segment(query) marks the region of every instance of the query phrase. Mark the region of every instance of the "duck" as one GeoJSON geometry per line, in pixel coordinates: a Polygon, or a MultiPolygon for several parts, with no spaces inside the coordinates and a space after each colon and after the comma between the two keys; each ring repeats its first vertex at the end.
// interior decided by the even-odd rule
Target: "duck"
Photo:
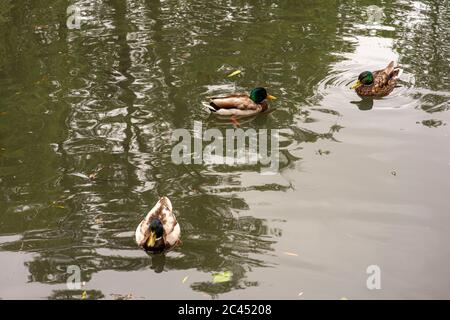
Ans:
{"type": "Polygon", "coordinates": [[[208,107],[211,112],[223,116],[238,116],[242,117],[251,116],[268,110],[268,105],[266,100],[275,100],[275,97],[267,93],[266,89],[262,87],[258,87],[250,91],[250,94],[242,93],[235,93],[227,96],[215,97],[211,97],[209,103],[208,107]]]}
{"type": "Polygon", "coordinates": [[[173,212],[172,204],[168,197],[162,196],[158,201],[139,224],[135,232],[135,240],[139,247],[150,253],[161,253],[169,250],[181,244],[180,236],[181,234],[181,228],[173,212]]]}
{"type": "Polygon", "coordinates": [[[357,81],[351,88],[355,90],[358,95],[365,97],[383,97],[388,95],[392,92],[396,85],[398,79],[402,72],[402,70],[399,66],[395,66],[394,61],[391,61],[387,67],[383,69],[372,72],[369,71],[365,71],[360,74],[357,81]]]}

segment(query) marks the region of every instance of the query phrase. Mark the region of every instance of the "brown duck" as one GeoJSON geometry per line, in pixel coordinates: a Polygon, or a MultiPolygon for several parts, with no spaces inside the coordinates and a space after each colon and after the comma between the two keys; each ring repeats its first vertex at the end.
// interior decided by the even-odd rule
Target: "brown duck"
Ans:
{"type": "Polygon", "coordinates": [[[394,61],[392,61],[386,68],[372,72],[368,71],[363,72],[359,75],[358,79],[351,89],[355,89],[356,93],[361,96],[383,97],[388,95],[392,92],[396,85],[398,79],[402,71],[399,66],[394,66],[394,61]]]}
{"type": "Polygon", "coordinates": [[[259,87],[252,90],[249,95],[244,93],[236,93],[228,96],[218,97],[212,97],[208,107],[211,112],[224,116],[251,116],[267,110],[268,106],[266,99],[271,100],[277,99],[275,97],[268,94],[265,88],[259,87]]]}
{"type": "Polygon", "coordinates": [[[181,244],[180,236],[181,230],[173,211],[171,201],[166,197],[161,197],[154,207],[150,211],[137,227],[135,234],[135,239],[138,245],[145,250],[154,253],[163,252],[172,248],[177,245],[181,244]]]}

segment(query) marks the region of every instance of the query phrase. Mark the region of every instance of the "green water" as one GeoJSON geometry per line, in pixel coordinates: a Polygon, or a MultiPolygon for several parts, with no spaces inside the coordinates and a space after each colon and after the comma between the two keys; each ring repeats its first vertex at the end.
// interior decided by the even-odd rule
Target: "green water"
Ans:
{"type": "Polygon", "coordinates": [[[52,299],[65,298],[80,299],[84,290],[89,298],[177,299],[267,299],[450,298],[450,147],[449,130],[450,66],[449,1],[334,1],[330,0],[298,1],[173,1],[142,0],[28,1],[0,0],[0,265],[0,298],[52,299]],[[204,128],[233,128],[233,123],[212,118],[201,104],[211,95],[250,90],[257,86],[264,86],[279,99],[271,103],[271,112],[240,122],[240,129],[279,129],[280,161],[276,175],[260,175],[260,165],[173,164],[171,133],[176,129],[194,130],[194,121],[202,121],[204,128]],[[150,256],[135,246],[133,230],[162,194],[171,198],[182,232],[183,246],[164,255],[150,256]],[[394,59],[405,69],[395,91],[386,98],[362,101],[349,87],[361,71],[381,69],[394,59]],[[80,30],[66,28],[66,9],[71,3],[82,7],[83,17],[80,30]],[[376,264],[381,270],[381,290],[368,290],[366,268],[376,264]],[[83,288],[69,291],[67,266],[80,266],[83,288]],[[376,24],[367,14],[367,6],[376,4],[384,12],[376,24]],[[231,271],[231,281],[213,284],[213,273],[231,271]],[[234,70],[242,70],[241,75],[226,77],[234,70]],[[88,177],[98,171],[95,180],[88,177]]]}

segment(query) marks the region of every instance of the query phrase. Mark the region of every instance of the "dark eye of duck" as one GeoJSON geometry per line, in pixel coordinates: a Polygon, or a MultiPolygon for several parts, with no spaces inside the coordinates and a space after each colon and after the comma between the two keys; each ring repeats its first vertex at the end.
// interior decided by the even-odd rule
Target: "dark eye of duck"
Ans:
{"type": "Polygon", "coordinates": [[[250,99],[254,102],[258,104],[265,100],[267,97],[267,92],[265,88],[259,87],[254,89],[253,89],[250,94],[250,99]]]}
{"type": "Polygon", "coordinates": [[[373,76],[372,72],[368,71],[364,71],[366,72],[362,72],[359,76],[358,79],[362,84],[367,85],[371,85],[373,82],[373,76]]]}
{"type": "Polygon", "coordinates": [[[151,221],[150,226],[150,230],[154,232],[155,233],[157,238],[159,238],[163,236],[163,226],[160,220],[159,219],[155,219],[151,221]]]}

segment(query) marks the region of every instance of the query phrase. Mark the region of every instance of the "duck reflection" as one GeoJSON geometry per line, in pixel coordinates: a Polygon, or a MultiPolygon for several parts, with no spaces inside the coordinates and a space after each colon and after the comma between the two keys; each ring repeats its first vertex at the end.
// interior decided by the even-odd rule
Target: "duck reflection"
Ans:
{"type": "Polygon", "coordinates": [[[160,273],[164,271],[164,269],[166,262],[166,254],[164,253],[152,254],[148,253],[148,254],[151,258],[151,264],[150,268],[156,273],[160,273]]]}
{"type": "Polygon", "coordinates": [[[351,101],[351,103],[356,104],[359,110],[364,111],[368,111],[372,109],[373,107],[374,102],[374,98],[370,97],[361,97],[363,98],[359,101],[351,101]]]}

